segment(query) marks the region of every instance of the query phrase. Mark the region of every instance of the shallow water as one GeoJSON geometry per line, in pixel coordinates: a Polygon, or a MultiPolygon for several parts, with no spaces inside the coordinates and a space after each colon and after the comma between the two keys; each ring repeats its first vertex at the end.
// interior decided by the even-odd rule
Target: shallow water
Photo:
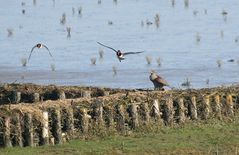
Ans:
{"type": "Polygon", "coordinates": [[[205,0],[189,0],[189,7],[185,8],[183,0],[175,0],[176,4],[173,8],[170,0],[164,1],[153,0],[149,2],[145,0],[118,0],[117,5],[111,0],[102,0],[102,4],[97,4],[97,0],[87,1],[59,0],[37,0],[35,6],[32,0],[25,0],[25,6],[20,5],[22,1],[11,0],[7,1],[1,0],[0,17],[0,82],[12,82],[16,81],[21,83],[30,82],[40,84],[77,85],[98,86],[128,88],[152,88],[153,86],[149,79],[149,73],[151,69],[155,70],[170,83],[172,87],[181,87],[181,83],[189,78],[194,88],[208,87],[205,80],[209,79],[209,87],[237,83],[239,80],[239,64],[237,64],[239,43],[235,42],[236,37],[239,36],[238,25],[239,1],[235,0],[226,1],[222,0],[216,2],[205,0]],[[123,62],[119,62],[116,57],[114,52],[101,46],[96,43],[98,41],[124,51],[146,51],[138,55],[129,55],[123,62]],[[22,67],[21,58],[27,58],[32,47],[39,42],[46,44],[49,48],[54,56],[54,60],[50,58],[46,50],[42,49],[36,49],[26,67],[22,67]],[[146,20],[153,22],[157,12],[160,16],[160,25],[158,29],[154,24],[148,26],[145,24],[146,20]],[[66,13],[66,25],[60,24],[60,20],[63,13],[66,13]],[[100,48],[104,50],[104,59],[100,61],[98,51],[100,48]],[[66,27],[72,27],[71,38],[67,38],[66,27]],[[151,65],[147,65],[145,56],[151,56],[153,60],[151,65]],[[228,11],[227,20],[223,19],[222,10],[228,11]],[[97,57],[96,65],[91,65],[90,58],[97,57]],[[162,64],[159,68],[155,59],[161,57],[162,64]],[[7,28],[13,29],[13,35],[8,37],[7,28]],[[117,67],[117,75],[113,76],[112,66],[117,67]],[[196,37],[197,32],[201,35],[201,40],[197,44],[196,37]],[[222,60],[222,67],[218,69],[217,60],[222,60]],[[80,16],[77,11],[79,7],[82,7],[82,15],[80,16]],[[51,64],[55,65],[55,71],[51,71],[51,64]],[[230,59],[234,59],[236,62],[226,62],[230,59]],[[108,25],[108,21],[112,21],[114,25],[108,25]],[[72,7],[75,7],[75,14],[72,13],[72,7]],[[23,16],[22,9],[27,10],[23,16]],[[141,21],[144,21],[144,26],[141,25],[141,21]],[[224,36],[220,37],[223,30],[224,36]],[[195,10],[199,12],[194,15],[195,10]]]}

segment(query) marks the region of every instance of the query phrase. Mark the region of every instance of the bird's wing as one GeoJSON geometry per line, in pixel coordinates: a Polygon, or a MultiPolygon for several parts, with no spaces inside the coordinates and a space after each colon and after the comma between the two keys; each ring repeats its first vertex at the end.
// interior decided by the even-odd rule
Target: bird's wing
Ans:
{"type": "Polygon", "coordinates": [[[113,48],[105,45],[99,42],[96,42],[101,45],[114,51],[116,52],[118,51],[113,48]]]}
{"type": "Polygon", "coordinates": [[[30,54],[28,58],[28,62],[30,60],[33,50],[38,46],[36,45],[33,47],[32,48],[30,54]]]}
{"type": "Polygon", "coordinates": [[[42,46],[48,50],[50,56],[53,57],[50,51],[47,46],[42,44],[42,46]]]}
{"type": "Polygon", "coordinates": [[[160,83],[166,86],[169,86],[168,82],[162,78],[158,76],[157,80],[156,78],[155,80],[160,83]]]}
{"type": "Polygon", "coordinates": [[[138,52],[128,52],[122,54],[124,55],[135,54],[139,54],[144,52],[145,51],[142,51],[138,52]]]}

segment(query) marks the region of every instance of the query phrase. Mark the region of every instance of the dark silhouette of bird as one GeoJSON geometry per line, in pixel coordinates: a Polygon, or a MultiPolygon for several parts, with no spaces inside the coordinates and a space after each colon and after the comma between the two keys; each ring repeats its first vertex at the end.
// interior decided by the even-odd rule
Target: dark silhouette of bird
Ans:
{"type": "Polygon", "coordinates": [[[50,51],[46,45],[39,43],[35,45],[31,50],[30,54],[28,58],[28,62],[30,60],[32,53],[36,47],[37,48],[39,49],[44,47],[44,48],[48,50],[46,51],[48,51],[50,56],[53,57],[50,51]]]}
{"type": "Polygon", "coordinates": [[[164,87],[165,86],[169,86],[168,82],[158,75],[157,74],[155,71],[151,71],[151,73],[149,77],[153,84],[154,84],[155,90],[164,90],[163,86],[164,87]]]}
{"type": "Polygon", "coordinates": [[[227,11],[223,10],[222,13],[223,16],[225,16],[229,13],[227,11]]]}
{"type": "Polygon", "coordinates": [[[180,85],[184,87],[185,87],[189,89],[191,85],[191,83],[189,79],[187,77],[186,81],[185,81],[180,85]]]}
{"type": "Polygon", "coordinates": [[[111,47],[105,45],[99,42],[96,42],[99,44],[114,51],[115,51],[116,55],[120,62],[122,62],[120,61],[125,59],[124,55],[125,57],[125,55],[134,54],[139,54],[144,52],[145,51],[135,52],[122,52],[119,50],[117,50],[111,47]]]}
{"type": "Polygon", "coordinates": [[[232,59],[229,59],[228,62],[234,62],[236,60],[232,59]]]}

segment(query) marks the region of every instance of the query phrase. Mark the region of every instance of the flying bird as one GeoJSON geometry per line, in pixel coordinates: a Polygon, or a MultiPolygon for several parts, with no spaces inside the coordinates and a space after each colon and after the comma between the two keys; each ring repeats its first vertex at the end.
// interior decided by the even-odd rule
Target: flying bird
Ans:
{"type": "Polygon", "coordinates": [[[151,71],[151,73],[149,77],[153,84],[154,84],[155,90],[164,90],[163,86],[164,87],[165,86],[169,86],[168,82],[158,75],[157,74],[155,71],[151,71]]]}
{"type": "Polygon", "coordinates": [[[50,56],[53,57],[50,51],[46,45],[39,43],[35,45],[31,50],[30,54],[28,58],[28,62],[30,60],[32,53],[36,47],[37,48],[39,49],[44,47],[44,48],[48,50],[46,51],[48,51],[50,56]]]}
{"type": "Polygon", "coordinates": [[[145,51],[135,52],[121,52],[121,50],[117,50],[111,47],[105,45],[99,42],[96,42],[99,44],[114,51],[115,51],[116,55],[120,62],[122,62],[120,61],[125,59],[125,55],[134,54],[144,53],[143,52],[145,51]]]}

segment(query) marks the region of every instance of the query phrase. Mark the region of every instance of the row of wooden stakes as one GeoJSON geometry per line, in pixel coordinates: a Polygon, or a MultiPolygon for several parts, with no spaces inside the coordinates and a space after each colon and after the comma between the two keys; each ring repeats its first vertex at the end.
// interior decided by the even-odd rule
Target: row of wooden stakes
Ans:
{"type": "Polygon", "coordinates": [[[56,108],[52,107],[43,109],[38,109],[41,113],[28,112],[26,113],[20,110],[10,111],[6,105],[0,109],[0,146],[10,147],[17,146],[23,147],[24,146],[33,146],[55,144],[60,144],[70,139],[76,138],[79,135],[86,135],[91,134],[96,127],[106,131],[113,130],[124,135],[128,131],[132,131],[140,127],[145,127],[155,125],[163,125],[172,126],[175,124],[185,123],[187,120],[208,119],[211,117],[223,118],[224,116],[232,118],[234,117],[236,108],[232,95],[226,95],[226,100],[222,103],[222,96],[214,95],[212,101],[209,96],[204,96],[202,102],[198,103],[195,96],[189,97],[189,101],[183,97],[175,99],[171,96],[166,98],[165,102],[160,103],[160,99],[154,99],[152,103],[145,102],[141,103],[137,102],[126,105],[114,103],[114,106],[106,106],[103,99],[97,99],[91,108],[85,108],[79,105],[72,105],[68,104],[64,107],[56,108]]]}
{"type": "MultiPolygon", "coordinates": [[[[15,103],[14,104],[23,102],[27,103],[29,102],[34,103],[45,100],[47,99],[44,99],[43,95],[38,94],[40,93],[34,93],[30,94],[29,93],[27,97],[24,97],[25,98],[28,98],[27,102],[26,99],[23,99],[22,95],[23,97],[23,94],[21,92],[17,91],[12,91],[11,96],[9,99],[11,103],[15,103]]],[[[52,98],[48,97],[48,100],[62,100],[67,98],[65,92],[63,91],[59,91],[57,92],[53,92],[57,94],[51,95],[53,96],[52,98]]],[[[90,99],[91,95],[91,91],[87,90],[83,91],[81,91],[80,94],[81,97],[89,97],[90,99]]],[[[104,91],[104,96],[109,95],[109,92],[108,91],[104,91]]]]}

